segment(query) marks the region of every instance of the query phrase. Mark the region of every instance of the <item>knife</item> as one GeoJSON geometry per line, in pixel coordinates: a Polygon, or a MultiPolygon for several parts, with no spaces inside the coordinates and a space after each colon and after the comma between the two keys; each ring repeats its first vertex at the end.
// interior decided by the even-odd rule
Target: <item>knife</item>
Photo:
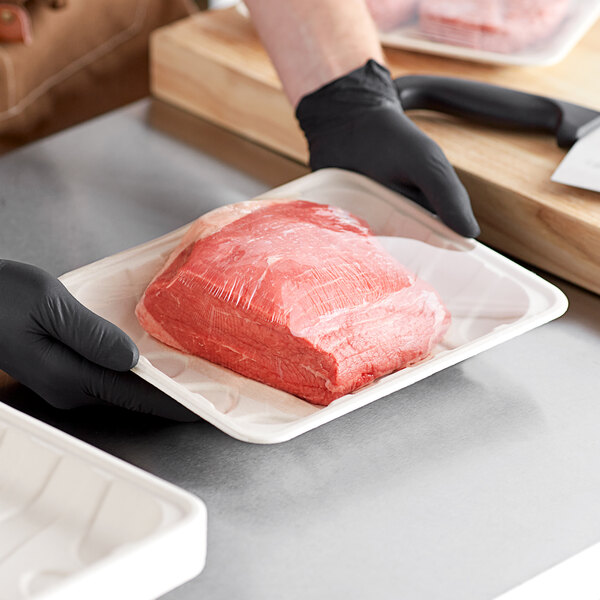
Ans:
{"type": "Polygon", "coordinates": [[[600,192],[600,112],[595,110],[560,100],[513,90],[499,86],[465,79],[420,75],[410,75],[395,79],[395,85],[404,110],[425,109],[445,113],[488,125],[507,128],[546,132],[554,135],[560,147],[570,149],[552,176],[552,181],[600,192]]]}

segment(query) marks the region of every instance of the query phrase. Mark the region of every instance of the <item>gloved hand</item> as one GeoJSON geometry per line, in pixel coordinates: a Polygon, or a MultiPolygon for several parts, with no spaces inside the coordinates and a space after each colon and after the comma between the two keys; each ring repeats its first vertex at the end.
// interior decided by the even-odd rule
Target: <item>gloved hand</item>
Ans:
{"type": "Polygon", "coordinates": [[[139,352],[133,341],[119,328],[93,313],[78,302],[57,279],[37,267],[7,260],[0,260],[0,369],[30,388],[54,407],[65,409],[86,405],[110,403],[126,408],[179,421],[196,421],[199,417],[128,370],[138,362],[139,352]]]}
{"type": "Polygon", "coordinates": [[[365,65],[303,97],[297,106],[296,115],[308,141],[310,154],[310,165],[313,170],[328,167],[336,167],[359,172],[410,198],[438,215],[444,223],[465,237],[477,237],[479,228],[472,211],[468,194],[439,146],[405,116],[389,71],[373,60],[369,60],[365,65]]]}

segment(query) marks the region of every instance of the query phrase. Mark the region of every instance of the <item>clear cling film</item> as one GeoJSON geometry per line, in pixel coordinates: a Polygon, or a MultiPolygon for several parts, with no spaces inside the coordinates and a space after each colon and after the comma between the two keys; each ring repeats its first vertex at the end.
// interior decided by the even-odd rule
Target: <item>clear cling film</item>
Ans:
{"type": "Polygon", "coordinates": [[[545,40],[555,34],[568,15],[572,0],[420,0],[418,15],[420,32],[434,41],[473,48],[489,52],[508,53],[516,52],[545,40]]]}
{"type": "Polygon", "coordinates": [[[555,34],[569,14],[572,4],[579,0],[367,0],[367,5],[376,24],[380,31],[388,32],[408,23],[414,23],[423,36],[436,42],[479,49],[492,52],[511,53],[533,45],[555,34]]]}
{"type": "Polygon", "coordinates": [[[146,332],[178,350],[201,357],[239,373],[318,404],[326,404],[382,376],[411,365],[428,355],[447,330],[451,318],[435,290],[414,276],[384,249],[365,221],[338,207],[292,199],[276,199],[225,206],[200,218],[192,226],[146,290],[135,311],[146,332]]]}

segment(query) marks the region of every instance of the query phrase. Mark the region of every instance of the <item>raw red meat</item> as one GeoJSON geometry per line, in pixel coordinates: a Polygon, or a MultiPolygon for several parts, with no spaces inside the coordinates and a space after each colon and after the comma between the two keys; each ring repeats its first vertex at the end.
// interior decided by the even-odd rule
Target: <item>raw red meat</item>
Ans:
{"type": "Polygon", "coordinates": [[[371,15],[377,26],[380,31],[388,31],[396,28],[400,25],[416,16],[418,0],[366,0],[371,15]]]}
{"type": "Polygon", "coordinates": [[[436,292],[423,282],[419,281],[383,249],[365,222],[339,208],[304,201],[279,199],[247,202],[216,209],[196,221],[146,290],[135,311],[140,323],[149,333],[170,346],[220,364],[246,376],[291,393],[316,404],[326,404],[382,376],[411,364],[428,355],[449,326],[449,315],[436,292]]]}
{"type": "Polygon", "coordinates": [[[564,19],[568,11],[570,0],[421,0],[419,7],[419,27],[422,33],[439,42],[470,47],[482,50],[505,53],[518,51],[550,36],[564,19]]]}

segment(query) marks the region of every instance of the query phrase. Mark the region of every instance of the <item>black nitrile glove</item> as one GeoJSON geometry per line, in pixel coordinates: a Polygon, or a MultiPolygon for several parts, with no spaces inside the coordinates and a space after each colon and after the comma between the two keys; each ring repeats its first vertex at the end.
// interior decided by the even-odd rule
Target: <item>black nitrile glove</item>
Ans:
{"type": "Polygon", "coordinates": [[[37,267],[12,261],[0,260],[0,369],[30,388],[54,407],[66,409],[87,405],[110,403],[129,409],[180,421],[193,421],[199,419],[196,415],[133,373],[128,371],[138,362],[139,352],[133,341],[119,328],[88,310],[71,295],[60,281],[37,267]]]}
{"type": "Polygon", "coordinates": [[[303,97],[297,107],[296,115],[308,141],[310,154],[310,165],[313,170],[328,167],[335,167],[359,172],[410,198],[438,215],[444,223],[465,237],[476,237],[479,233],[479,227],[473,215],[468,194],[439,146],[405,116],[389,71],[374,60],[369,60],[365,65],[303,97]]]}

